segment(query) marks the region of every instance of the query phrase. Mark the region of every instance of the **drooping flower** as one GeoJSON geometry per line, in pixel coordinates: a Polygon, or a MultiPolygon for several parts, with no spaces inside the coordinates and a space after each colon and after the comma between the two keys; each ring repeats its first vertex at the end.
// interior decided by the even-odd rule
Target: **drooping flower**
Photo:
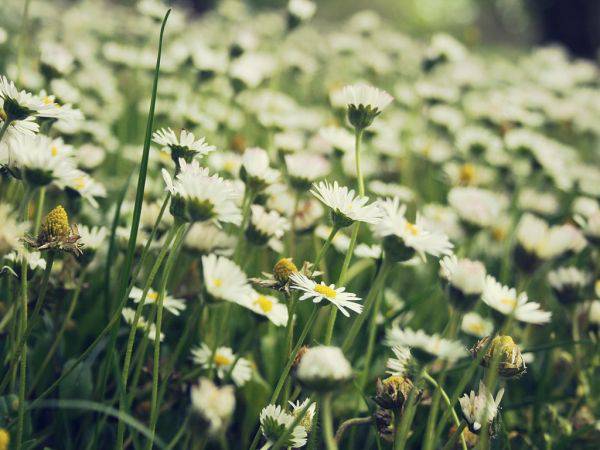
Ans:
{"type": "Polygon", "coordinates": [[[463,415],[469,426],[469,429],[473,432],[477,432],[483,427],[491,423],[497,414],[500,403],[504,393],[504,389],[500,389],[495,399],[486,387],[484,383],[480,380],[477,396],[473,390],[459,399],[463,415]]]}
{"type": "Polygon", "coordinates": [[[191,388],[191,400],[193,409],[204,419],[208,422],[210,434],[215,435],[225,430],[232,416],[235,409],[235,394],[233,386],[228,385],[220,387],[216,386],[212,381],[207,378],[201,378],[198,385],[191,388]]]}

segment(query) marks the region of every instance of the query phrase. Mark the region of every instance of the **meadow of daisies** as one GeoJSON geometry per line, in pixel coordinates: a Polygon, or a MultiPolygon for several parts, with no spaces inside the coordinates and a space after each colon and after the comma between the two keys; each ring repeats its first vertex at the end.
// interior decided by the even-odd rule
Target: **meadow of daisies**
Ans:
{"type": "Polygon", "coordinates": [[[370,10],[333,23],[320,19],[316,1],[293,0],[282,10],[251,11],[242,1],[224,0],[203,16],[153,0],[135,2],[4,0],[0,26],[0,450],[187,449],[582,449],[600,447],[600,356],[598,338],[600,323],[600,78],[596,64],[572,58],[560,47],[504,51],[472,49],[445,33],[412,38],[370,10]]]}

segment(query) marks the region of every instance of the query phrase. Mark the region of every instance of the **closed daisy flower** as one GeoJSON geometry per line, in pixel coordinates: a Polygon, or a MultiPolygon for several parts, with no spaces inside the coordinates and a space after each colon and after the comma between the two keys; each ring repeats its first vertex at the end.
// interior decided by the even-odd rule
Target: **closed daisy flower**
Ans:
{"type": "Polygon", "coordinates": [[[451,361],[455,361],[467,355],[466,349],[458,342],[445,339],[436,334],[432,335],[428,335],[422,330],[413,331],[411,328],[402,329],[398,327],[394,327],[387,330],[385,342],[387,346],[402,346],[410,348],[414,355],[419,359],[425,362],[431,361],[435,357],[451,361]]]}
{"type": "Polygon", "coordinates": [[[331,346],[318,346],[309,349],[303,354],[297,367],[296,376],[300,383],[310,389],[317,391],[329,391],[340,387],[351,379],[353,375],[351,365],[345,357],[340,348],[331,346]]]}
{"type": "MultiPolygon", "coordinates": [[[[181,312],[185,310],[186,305],[184,300],[175,298],[165,293],[163,300],[163,305],[165,309],[176,316],[179,316],[181,312]]],[[[151,288],[148,291],[144,301],[144,305],[155,304],[158,300],[159,294],[151,288]]],[[[129,297],[134,300],[135,303],[139,303],[143,297],[143,290],[134,286],[131,290],[129,297]]]]}
{"type": "MultiPolygon", "coordinates": [[[[260,416],[260,423],[261,431],[267,442],[262,448],[266,450],[272,446],[292,425],[295,419],[293,415],[285,412],[281,406],[271,404],[262,409],[260,416]]],[[[307,441],[307,432],[304,426],[298,424],[289,434],[283,445],[287,447],[299,448],[304,446],[307,441]]]]}
{"type": "Polygon", "coordinates": [[[191,400],[193,409],[205,420],[209,423],[209,431],[213,436],[224,431],[227,427],[235,409],[235,392],[233,386],[226,386],[218,387],[212,381],[207,378],[201,378],[198,385],[191,388],[191,400]]]}
{"type": "Polygon", "coordinates": [[[484,290],[482,296],[482,301],[495,310],[506,316],[513,315],[517,320],[528,323],[539,324],[550,322],[551,312],[541,310],[539,303],[528,301],[528,297],[525,292],[517,293],[516,289],[505,286],[500,283],[492,276],[487,275],[484,290]]]}
{"type": "Polygon", "coordinates": [[[193,348],[191,351],[193,362],[208,370],[211,366],[215,367],[217,375],[220,379],[224,379],[230,374],[232,380],[238,386],[243,386],[252,376],[252,368],[251,364],[248,360],[233,353],[232,349],[228,347],[219,347],[215,349],[214,356],[211,348],[203,342],[200,347],[193,348]]]}
{"type": "Polygon", "coordinates": [[[181,130],[179,138],[171,128],[163,128],[153,133],[152,137],[154,142],[170,149],[172,159],[178,166],[180,158],[183,158],[187,163],[191,162],[193,158],[203,156],[215,150],[216,146],[208,145],[203,137],[196,139],[193,133],[189,132],[184,129],[181,130]]]}
{"type": "Polygon", "coordinates": [[[346,292],[344,287],[336,287],[332,284],[328,286],[323,281],[319,284],[300,273],[294,273],[289,276],[292,282],[292,288],[304,292],[300,300],[312,299],[313,303],[320,303],[323,299],[334,305],[340,310],[342,314],[348,317],[350,316],[348,309],[358,314],[362,313],[363,305],[358,303],[361,299],[352,293],[346,292]]]}
{"type": "Polygon", "coordinates": [[[251,217],[249,226],[246,231],[246,235],[250,241],[257,245],[265,245],[272,238],[280,239],[290,227],[289,221],[280,215],[275,211],[267,211],[264,207],[255,204],[251,206],[251,217]]]}
{"type": "Polygon", "coordinates": [[[375,224],[381,219],[382,213],[377,204],[372,203],[368,205],[369,199],[365,196],[357,196],[353,190],[338,185],[337,180],[332,184],[324,181],[314,185],[311,193],[331,209],[332,219],[334,226],[341,228],[346,227],[357,221],[375,224]]]}
{"type": "Polygon", "coordinates": [[[469,429],[473,432],[478,432],[483,427],[491,423],[497,414],[499,406],[504,393],[504,389],[500,389],[495,398],[488,390],[483,382],[480,380],[477,396],[473,390],[469,395],[466,394],[462,397],[459,400],[463,415],[469,426],[469,429]]]}
{"type": "Polygon", "coordinates": [[[400,204],[399,199],[393,198],[379,203],[383,212],[382,220],[373,227],[376,235],[384,240],[384,248],[389,256],[397,261],[405,261],[411,259],[416,253],[424,259],[426,254],[438,257],[445,254],[450,254],[453,246],[445,234],[428,228],[419,214],[414,224],[405,218],[406,206],[400,204]]]}
{"type": "Polygon", "coordinates": [[[171,193],[173,197],[171,201],[171,214],[186,222],[199,222],[211,220],[217,223],[222,222],[238,224],[241,222],[241,213],[236,203],[240,192],[229,182],[216,175],[210,175],[208,169],[200,167],[198,161],[194,160],[189,164],[180,158],[180,171],[173,180],[167,171],[163,169],[162,173],[167,188],[171,193]]]}
{"type": "Polygon", "coordinates": [[[384,91],[365,84],[357,84],[344,87],[342,95],[348,108],[348,118],[351,124],[356,128],[363,129],[371,125],[376,116],[380,114],[392,101],[393,97],[384,91]]]}
{"type": "Polygon", "coordinates": [[[236,303],[242,303],[251,292],[251,288],[248,284],[246,274],[241,270],[237,264],[225,257],[212,254],[202,257],[202,261],[204,281],[206,289],[211,296],[219,300],[224,300],[236,303]]]}
{"type": "Polygon", "coordinates": [[[253,191],[259,192],[279,180],[280,174],[277,170],[271,168],[267,152],[263,149],[256,147],[246,149],[242,157],[242,163],[240,171],[240,177],[247,185],[253,191]]]}

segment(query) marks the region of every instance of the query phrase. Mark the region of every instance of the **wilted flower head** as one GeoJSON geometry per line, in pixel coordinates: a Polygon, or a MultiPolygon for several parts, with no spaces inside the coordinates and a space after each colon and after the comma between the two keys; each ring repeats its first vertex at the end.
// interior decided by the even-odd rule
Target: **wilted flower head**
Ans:
{"type": "Polygon", "coordinates": [[[416,389],[415,401],[418,401],[422,394],[421,390],[414,386],[413,382],[408,377],[399,375],[393,375],[383,380],[378,378],[376,382],[376,394],[374,398],[375,402],[381,407],[387,409],[391,409],[397,411],[402,411],[407,401],[412,390],[416,389]]]}
{"type": "Polygon", "coordinates": [[[327,392],[341,387],[352,378],[352,369],[349,363],[343,354],[340,348],[329,346],[320,346],[309,348],[300,360],[296,372],[296,377],[301,384],[310,389],[321,392],[327,392]]]}
{"type": "Polygon", "coordinates": [[[24,239],[29,245],[39,251],[54,250],[70,252],[77,256],[82,253],[81,249],[83,246],[76,226],[71,226],[66,212],[63,207],[60,205],[50,211],[43,220],[41,225],[39,234],[35,238],[29,237],[24,239]]]}
{"type": "Polygon", "coordinates": [[[500,389],[495,398],[495,400],[482,381],[480,381],[478,395],[472,390],[469,395],[466,394],[459,399],[463,415],[469,426],[469,429],[473,432],[478,432],[482,427],[491,423],[497,414],[499,405],[504,393],[504,389],[500,389]]]}

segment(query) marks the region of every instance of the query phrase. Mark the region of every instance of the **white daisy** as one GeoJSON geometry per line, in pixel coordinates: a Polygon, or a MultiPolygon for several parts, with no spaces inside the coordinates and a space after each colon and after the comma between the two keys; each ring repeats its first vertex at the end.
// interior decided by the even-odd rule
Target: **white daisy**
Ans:
{"type": "Polygon", "coordinates": [[[482,296],[482,301],[495,310],[505,315],[513,315],[517,320],[528,323],[539,324],[550,322],[551,312],[547,312],[540,309],[540,304],[535,302],[528,302],[528,294],[524,292],[517,294],[516,289],[505,286],[500,283],[492,276],[487,275],[484,290],[482,296]]]}
{"type": "Polygon", "coordinates": [[[42,270],[46,270],[46,260],[41,256],[41,252],[35,251],[29,251],[22,248],[18,251],[13,251],[5,256],[4,255],[4,259],[16,263],[20,261],[23,256],[27,259],[29,269],[33,271],[38,269],[42,270]]]}
{"type": "Polygon", "coordinates": [[[310,19],[315,13],[317,7],[315,3],[309,0],[289,0],[287,7],[290,14],[300,20],[304,21],[310,19]]]}
{"type": "MultiPolygon", "coordinates": [[[[144,317],[140,316],[138,320],[137,327],[138,330],[143,330],[144,332],[148,331],[148,338],[154,341],[156,338],[156,327],[154,323],[148,323],[144,317]]],[[[122,315],[126,323],[131,324],[133,323],[136,312],[135,310],[131,308],[126,307],[122,309],[122,315]]],[[[162,331],[160,334],[160,341],[162,342],[165,336],[162,331]]]]}
{"type": "Polygon", "coordinates": [[[254,204],[251,207],[251,217],[249,226],[246,232],[247,237],[255,243],[262,246],[272,238],[280,239],[290,227],[289,221],[280,215],[275,211],[267,211],[263,206],[254,204]]]}
{"type": "Polygon", "coordinates": [[[329,144],[336,151],[342,153],[349,153],[354,152],[355,138],[346,128],[332,126],[319,129],[319,136],[329,144]]]}
{"type": "MultiPolygon", "coordinates": [[[[177,316],[187,308],[184,300],[175,298],[165,293],[163,300],[163,305],[166,310],[177,316]]],[[[143,296],[143,289],[133,286],[129,295],[129,298],[133,299],[135,303],[139,303],[143,296]]],[[[144,304],[148,305],[157,303],[159,295],[156,291],[150,288],[147,293],[144,304]]]]}
{"type": "Polygon", "coordinates": [[[484,287],[486,272],[485,268],[481,262],[467,259],[459,259],[454,255],[450,255],[440,259],[440,275],[454,287],[466,295],[478,295],[482,293],[484,287]]]}
{"type": "Polygon", "coordinates": [[[209,346],[202,342],[201,346],[191,349],[192,360],[207,370],[213,364],[219,378],[223,379],[229,374],[231,374],[231,378],[237,386],[242,386],[252,378],[252,367],[250,361],[242,357],[237,357],[229,347],[219,347],[215,349],[213,358],[213,352],[209,346]]]}
{"type": "Polygon", "coordinates": [[[236,243],[236,239],[233,235],[228,234],[212,223],[208,222],[197,222],[192,225],[186,235],[184,245],[188,248],[199,253],[205,254],[214,253],[225,255],[229,255],[232,253],[236,243]]]}
{"type": "Polygon", "coordinates": [[[78,169],[68,172],[64,179],[65,186],[78,194],[85,199],[95,208],[99,207],[96,197],[102,198],[106,197],[107,193],[104,185],[97,181],[88,174],[78,169]]]}
{"type": "Polygon", "coordinates": [[[469,395],[466,394],[462,397],[459,400],[464,417],[468,423],[471,430],[475,432],[479,431],[483,427],[491,423],[497,414],[499,406],[504,393],[504,389],[500,389],[495,399],[485,386],[484,382],[480,381],[478,395],[472,390],[469,395]]]}
{"type": "Polygon", "coordinates": [[[331,346],[316,346],[308,349],[301,358],[297,368],[296,375],[299,381],[304,385],[317,390],[329,390],[339,386],[352,378],[352,367],[344,355],[340,348],[331,346]]]}
{"type": "Polygon", "coordinates": [[[516,238],[521,247],[528,253],[542,260],[548,260],[559,256],[570,251],[577,253],[585,247],[586,241],[580,230],[570,224],[555,226],[549,226],[547,222],[531,214],[527,213],[521,217],[516,229],[516,238]]]}
{"type": "Polygon", "coordinates": [[[218,387],[210,380],[206,378],[201,378],[198,385],[191,388],[191,400],[193,409],[199,413],[209,424],[209,432],[214,435],[225,430],[232,416],[235,409],[235,392],[233,386],[226,386],[218,387]]]}
{"type": "Polygon", "coordinates": [[[14,213],[13,215],[14,208],[6,204],[0,204],[0,217],[3,218],[0,224],[0,256],[4,255],[9,252],[20,248],[21,246],[20,239],[24,237],[28,228],[28,224],[17,221],[14,213]]]}
{"type": "Polygon", "coordinates": [[[453,246],[446,235],[441,232],[429,229],[418,213],[414,224],[408,221],[405,216],[406,206],[401,204],[398,198],[392,198],[379,203],[383,213],[382,220],[373,227],[377,236],[384,239],[384,246],[391,256],[406,260],[410,259],[416,251],[424,260],[426,253],[438,257],[445,254],[450,254],[453,246]]]}
{"type": "Polygon", "coordinates": [[[300,153],[285,155],[285,161],[287,173],[290,178],[291,185],[296,189],[300,191],[308,190],[313,182],[320,178],[322,178],[328,174],[330,170],[330,165],[328,161],[321,156],[314,154],[300,153]]]}
{"type": "Polygon", "coordinates": [[[242,304],[247,296],[251,294],[251,288],[248,284],[246,274],[241,270],[237,264],[225,257],[212,254],[202,257],[203,275],[204,282],[206,289],[214,298],[242,304]]]}
{"type": "Polygon", "coordinates": [[[313,303],[319,303],[324,299],[336,306],[346,317],[349,317],[348,309],[358,314],[362,313],[363,305],[358,303],[361,299],[354,294],[345,291],[345,287],[341,287],[337,288],[332,284],[328,286],[323,281],[319,284],[300,273],[295,273],[290,275],[290,279],[293,283],[291,287],[304,292],[300,300],[312,299],[313,303]]]}
{"type": "Polygon", "coordinates": [[[485,319],[475,312],[470,311],[463,315],[461,325],[461,330],[465,333],[476,337],[481,338],[488,336],[493,332],[494,326],[492,321],[485,319]]]}
{"type": "Polygon", "coordinates": [[[448,202],[456,211],[462,220],[468,223],[481,227],[489,227],[494,225],[502,214],[507,204],[506,198],[494,192],[479,188],[471,187],[455,187],[448,193],[448,202]]]}
{"type": "Polygon", "coordinates": [[[308,405],[308,408],[305,413],[304,416],[300,422],[300,426],[301,425],[306,429],[307,433],[311,431],[312,427],[313,420],[316,410],[316,402],[311,402],[310,398],[307,398],[303,401],[297,400],[295,403],[290,401],[289,403],[292,408],[291,414],[296,418],[308,405]]]}
{"type": "Polygon", "coordinates": [[[198,161],[194,159],[189,165],[185,160],[180,159],[180,171],[174,180],[164,168],[162,172],[167,188],[173,196],[171,203],[171,211],[173,215],[190,222],[200,222],[208,220],[238,224],[241,222],[241,213],[236,203],[239,197],[239,192],[232,183],[223,179],[216,175],[209,175],[208,169],[200,167],[198,161]]]}
{"type": "Polygon", "coordinates": [[[406,374],[408,369],[408,364],[411,358],[411,353],[409,348],[404,346],[397,345],[392,346],[392,351],[395,357],[394,358],[390,358],[386,361],[387,373],[393,376],[402,376],[406,374]]]}
{"type": "Polygon", "coordinates": [[[359,196],[355,194],[355,191],[338,185],[336,180],[332,186],[327,180],[314,185],[311,193],[326,205],[332,210],[332,218],[334,225],[342,227],[348,226],[357,221],[373,224],[377,223],[381,219],[382,215],[381,208],[375,203],[367,204],[369,200],[367,196],[359,196]]]}
{"type": "Polygon", "coordinates": [[[7,115],[8,121],[22,121],[30,117],[47,117],[55,107],[53,102],[44,101],[44,99],[23,90],[19,91],[13,82],[8,80],[5,76],[0,76],[0,99],[3,100],[3,109],[7,115]]]}
{"type": "Polygon", "coordinates": [[[107,233],[107,229],[104,227],[89,227],[85,225],[80,225],[77,230],[80,237],[80,241],[85,247],[86,252],[88,250],[97,251],[104,243],[106,239],[107,233]]]}
{"type": "Polygon", "coordinates": [[[407,347],[414,351],[419,350],[433,356],[451,361],[455,361],[467,355],[467,352],[460,342],[445,339],[436,334],[432,335],[428,335],[422,330],[413,331],[409,328],[404,329],[394,326],[386,331],[385,344],[391,347],[396,346],[400,346],[407,347]]]}
{"type": "Polygon", "coordinates": [[[171,150],[171,157],[176,164],[181,157],[189,163],[193,158],[203,156],[214,151],[217,147],[207,144],[204,137],[196,139],[193,133],[189,132],[184,129],[181,130],[179,137],[177,137],[174,131],[170,128],[163,128],[153,133],[152,140],[158,144],[167,147],[171,150]]]}
{"type": "Polygon", "coordinates": [[[246,298],[239,303],[240,305],[245,307],[260,315],[264,316],[276,326],[286,326],[288,319],[288,310],[286,305],[280,302],[276,297],[268,295],[264,295],[252,290],[246,298]]]}
{"type": "Polygon", "coordinates": [[[246,149],[242,157],[242,162],[240,176],[248,186],[252,189],[259,191],[276,182],[280,178],[280,173],[276,170],[271,168],[267,152],[263,149],[256,147],[246,149]]]}
{"type": "Polygon", "coordinates": [[[348,108],[348,117],[350,122],[354,127],[362,129],[368,127],[373,122],[374,118],[382,112],[392,101],[393,97],[384,91],[365,84],[348,85],[343,88],[342,95],[348,108]]]}
{"type": "MultiPolygon", "coordinates": [[[[294,416],[284,411],[282,406],[270,404],[261,410],[260,417],[261,431],[268,443],[261,448],[266,450],[272,446],[292,425],[295,420],[294,416]]],[[[304,426],[298,424],[289,434],[283,445],[285,447],[291,447],[298,448],[304,446],[307,441],[307,432],[304,426]]]]}

